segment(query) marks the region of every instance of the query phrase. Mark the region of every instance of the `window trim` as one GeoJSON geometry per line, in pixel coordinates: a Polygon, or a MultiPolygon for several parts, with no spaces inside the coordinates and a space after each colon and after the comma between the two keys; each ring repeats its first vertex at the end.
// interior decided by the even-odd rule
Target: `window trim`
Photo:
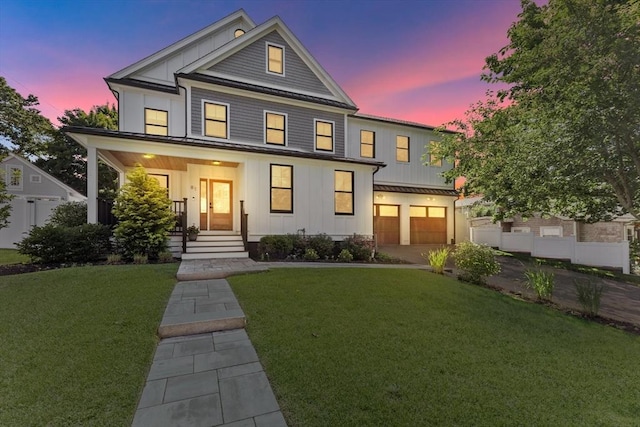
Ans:
{"type": "Polygon", "coordinates": [[[437,162],[434,163],[434,156],[432,153],[432,147],[434,144],[438,144],[441,142],[437,141],[430,140],[429,143],[429,166],[433,167],[437,167],[439,168],[443,167],[444,161],[443,163],[443,158],[439,158],[437,162]]]}
{"type": "Polygon", "coordinates": [[[354,171],[335,169],[334,172],[334,215],[347,216],[355,216],[355,173],[354,171]],[[351,194],[351,204],[352,210],[350,213],[342,212],[337,212],[337,208],[335,200],[335,197],[337,193],[351,194]],[[336,188],[336,172],[343,172],[351,174],[351,192],[346,191],[338,190],[336,188]]]}
{"type": "Polygon", "coordinates": [[[375,159],[375,148],[376,136],[376,132],[371,130],[365,129],[360,129],[360,157],[363,158],[370,158],[375,159]],[[365,145],[371,145],[372,149],[372,156],[364,156],[362,153],[362,146],[365,145]],[[365,143],[363,141],[363,132],[370,132],[372,135],[372,140],[371,144],[365,143]]]}
{"type": "Polygon", "coordinates": [[[169,114],[168,110],[163,110],[155,108],[144,107],[144,134],[150,135],[169,136],[169,114]],[[147,121],[147,111],[161,112],[166,114],[166,125],[150,124],[147,121]],[[151,126],[163,128],[166,130],[166,134],[149,133],[147,130],[147,126],[151,126]]]}
{"type": "Polygon", "coordinates": [[[267,74],[283,77],[285,77],[285,46],[281,45],[268,41],[264,43],[266,44],[265,51],[266,60],[265,69],[267,74]],[[273,71],[269,70],[269,47],[273,47],[281,49],[282,55],[282,72],[280,73],[273,71]]]}
{"type": "Polygon", "coordinates": [[[294,214],[294,166],[292,165],[279,164],[275,163],[270,163],[269,188],[270,209],[270,213],[285,214],[294,214]],[[272,192],[274,188],[279,189],[289,190],[290,194],[291,210],[273,210],[273,197],[272,192]],[[291,172],[291,184],[290,188],[284,187],[273,187],[273,166],[284,167],[288,167],[291,172]]]}
{"type": "MultiPolygon", "coordinates": [[[[230,140],[230,105],[231,104],[227,103],[203,99],[201,101],[202,127],[202,136],[208,138],[213,138],[217,139],[230,140]],[[210,135],[206,135],[206,125],[207,121],[206,114],[206,104],[212,104],[226,107],[226,138],[215,136],[210,135]]],[[[208,119],[211,121],[215,121],[217,120],[208,119]]]]}
{"type": "Polygon", "coordinates": [[[396,135],[396,162],[406,164],[410,163],[411,158],[410,154],[411,140],[409,136],[403,135],[396,135]],[[400,148],[398,145],[398,138],[401,138],[399,137],[406,138],[407,140],[407,148],[400,148]],[[399,160],[398,156],[399,150],[406,150],[407,155],[407,159],[406,161],[402,160],[399,160]]]}
{"type": "MultiPolygon", "coordinates": [[[[265,144],[284,147],[288,146],[288,114],[280,112],[268,110],[263,110],[263,140],[265,144]],[[283,131],[284,133],[283,144],[275,143],[267,141],[267,136],[269,128],[267,126],[267,115],[269,114],[278,115],[284,117],[284,127],[283,131]]],[[[280,129],[271,128],[275,130],[279,130],[280,129]]]]}
{"type": "Polygon", "coordinates": [[[15,190],[22,191],[24,188],[24,171],[22,165],[17,165],[7,164],[6,168],[5,179],[5,186],[7,190],[15,190]],[[11,185],[12,170],[20,170],[19,183],[18,185],[11,185]]]}
{"type": "MultiPolygon", "coordinates": [[[[335,139],[336,127],[334,121],[327,120],[314,118],[313,132],[314,138],[314,152],[331,153],[335,153],[335,139]],[[332,133],[331,137],[332,143],[332,150],[320,149],[318,148],[317,139],[318,136],[317,131],[317,123],[319,122],[331,124],[332,128],[332,133]]],[[[320,136],[326,136],[325,134],[320,136]]]]}

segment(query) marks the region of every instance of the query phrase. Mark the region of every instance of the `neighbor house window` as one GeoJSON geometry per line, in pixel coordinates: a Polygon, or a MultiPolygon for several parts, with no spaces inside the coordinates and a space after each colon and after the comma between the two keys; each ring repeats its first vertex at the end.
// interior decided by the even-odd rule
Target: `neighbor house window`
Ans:
{"type": "Polygon", "coordinates": [[[23,186],[23,172],[21,166],[8,166],[6,172],[6,178],[5,182],[8,189],[22,190],[23,186]]]}
{"type": "Polygon", "coordinates": [[[205,136],[215,137],[227,139],[228,137],[228,105],[205,102],[204,105],[204,132],[205,136]]]}
{"type": "Polygon", "coordinates": [[[438,167],[442,167],[442,157],[440,157],[434,154],[434,152],[438,151],[440,147],[440,143],[435,141],[430,141],[429,146],[429,164],[432,166],[438,167]]]}
{"type": "Polygon", "coordinates": [[[267,44],[267,69],[269,73],[284,75],[284,49],[283,47],[270,44],[267,44]]]}
{"type": "Polygon", "coordinates": [[[316,150],[321,151],[334,151],[334,141],[333,137],[334,129],[334,124],[331,122],[316,120],[315,123],[315,146],[316,150]]]}
{"type": "Polygon", "coordinates": [[[375,132],[367,130],[361,130],[360,134],[361,139],[360,154],[361,157],[371,158],[375,158],[375,132]]]}
{"type": "Polygon", "coordinates": [[[293,213],[293,166],[283,165],[271,164],[270,191],[271,196],[270,209],[271,213],[293,213]]]}
{"type": "Polygon", "coordinates": [[[409,162],[409,137],[397,135],[396,140],[396,158],[398,162],[409,162]]]}
{"type": "Polygon", "coordinates": [[[265,112],[265,142],[269,144],[286,145],[286,115],[277,113],[265,112]]]}
{"type": "Polygon", "coordinates": [[[145,114],[145,133],[148,134],[165,136],[168,135],[168,113],[167,111],[148,108],[145,108],[144,112],[145,114]]]}
{"type": "Polygon", "coordinates": [[[353,189],[354,179],[354,172],[350,171],[335,170],[335,185],[334,196],[335,214],[344,215],[354,215],[354,193],[353,189]]]}

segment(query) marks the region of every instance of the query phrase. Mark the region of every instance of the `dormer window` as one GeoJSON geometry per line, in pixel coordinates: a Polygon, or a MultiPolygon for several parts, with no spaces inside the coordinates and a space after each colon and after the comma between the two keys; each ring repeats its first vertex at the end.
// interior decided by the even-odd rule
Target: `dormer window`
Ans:
{"type": "Polygon", "coordinates": [[[234,32],[234,38],[237,38],[245,34],[245,31],[242,29],[236,29],[234,32]]]}
{"type": "Polygon", "coordinates": [[[166,136],[168,135],[168,112],[163,110],[158,110],[149,108],[145,108],[145,133],[148,134],[166,136]]]}
{"type": "Polygon", "coordinates": [[[268,43],[267,44],[267,72],[273,74],[284,75],[284,47],[268,43]]]}

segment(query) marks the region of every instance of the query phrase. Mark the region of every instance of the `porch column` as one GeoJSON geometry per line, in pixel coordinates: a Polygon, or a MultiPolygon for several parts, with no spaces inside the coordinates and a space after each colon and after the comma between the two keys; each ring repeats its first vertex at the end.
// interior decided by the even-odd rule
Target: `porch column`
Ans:
{"type": "Polygon", "coordinates": [[[98,166],[97,151],[96,147],[88,147],[87,150],[87,223],[98,223],[98,166]]]}

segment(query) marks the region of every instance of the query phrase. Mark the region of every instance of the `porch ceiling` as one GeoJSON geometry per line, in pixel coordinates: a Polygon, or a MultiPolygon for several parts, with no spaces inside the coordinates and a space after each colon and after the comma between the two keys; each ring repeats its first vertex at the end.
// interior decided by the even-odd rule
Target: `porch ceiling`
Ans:
{"type": "Polygon", "coordinates": [[[234,168],[238,166],[238,163],[212,160],[178,157],[159,155],[153,155],[142,153],[136,153],[116,151],[110,153],[121,163],[126,166],[132,167],[139,163],[145,168],[173,170],[187,171],[187,164],[196,164],[213,166],[232,167],[234,168]]]}

